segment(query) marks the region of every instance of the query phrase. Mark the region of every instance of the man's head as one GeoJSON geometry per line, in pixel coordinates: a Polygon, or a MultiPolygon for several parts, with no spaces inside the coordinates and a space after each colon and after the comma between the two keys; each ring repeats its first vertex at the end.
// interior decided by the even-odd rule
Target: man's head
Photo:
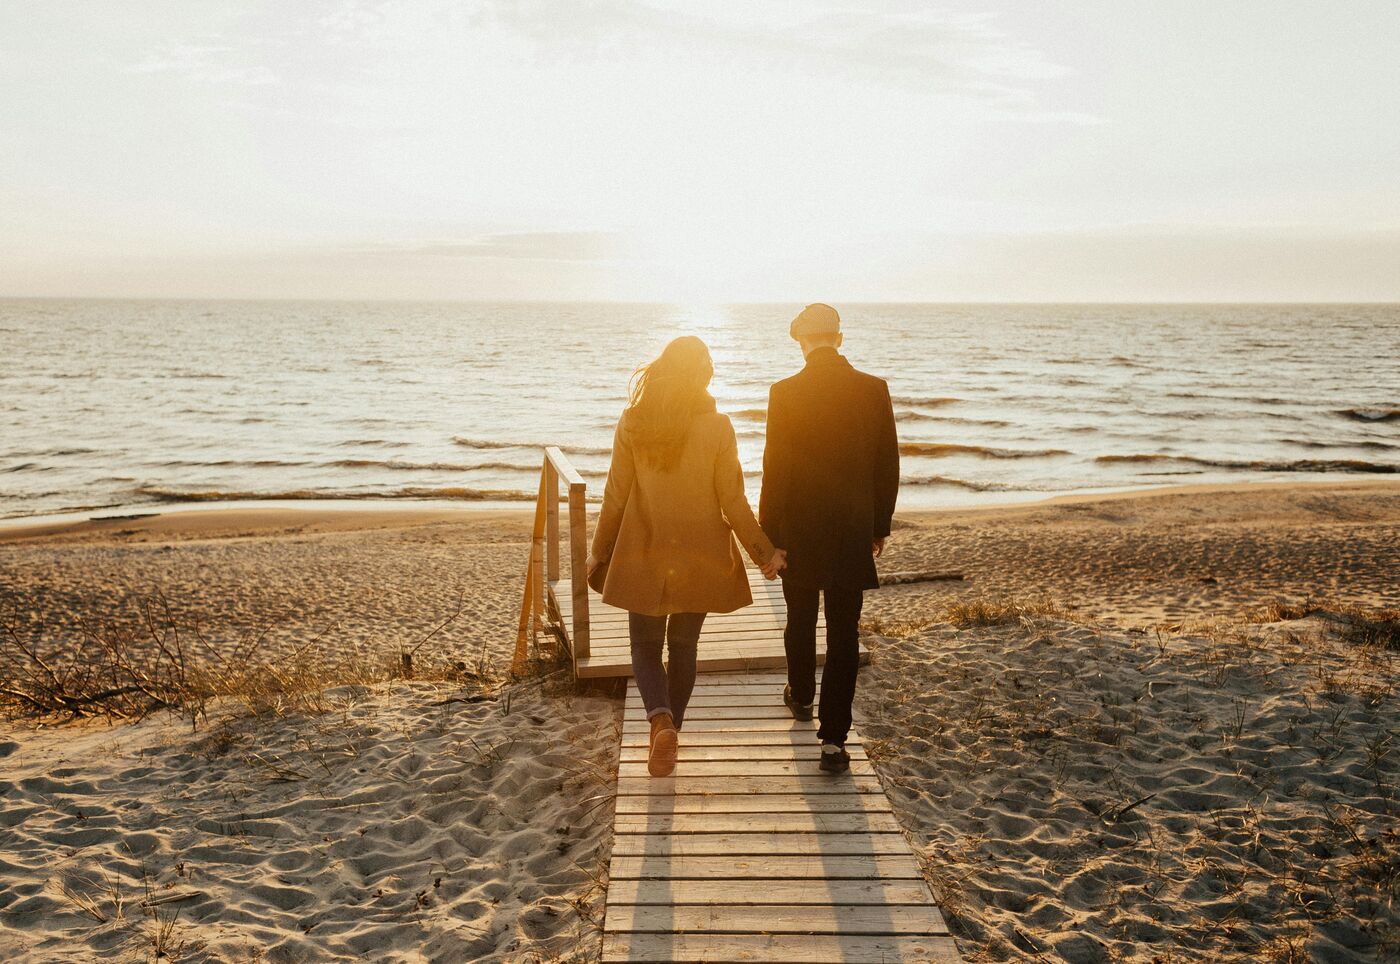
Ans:
{"type": "Polygon", "coordinates": [[[836,310],[827,304],[815,303],[807,306],[794,319],[790,326],[790,335],[798,341],[805,357],[815,350],[824,347],[839,348],[842,342],[839,316],[836,310]]]}

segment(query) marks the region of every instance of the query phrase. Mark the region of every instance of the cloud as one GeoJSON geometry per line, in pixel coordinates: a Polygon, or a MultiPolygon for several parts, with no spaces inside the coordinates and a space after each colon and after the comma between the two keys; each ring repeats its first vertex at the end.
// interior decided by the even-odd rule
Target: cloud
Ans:
{"type": "Polygon", "coordinates": [[[615,55],[667,47],[714,56],[717,65],[736,56],[768,66],[792,68],[819,75],[852,78],[973,100],[992,106],[1010,118],[1063,123],[1097,123],[1098,119],[1082,112],[1039,110],[1036,86],[1070,74],[1069,68],[1051,61],[1042,51],[1007,34],[996,25],[994,14],[952,14],[927,10],[921,5],[875,11],[812,7],[786,20],[756,19],[752,11],[759,7],[729,8],[749,11],[747,19],[723,19],[694,13],[692,7],[666,9],[636,0],[609,0],[563,5],[547,0],[483,0],[478,16],[579,56],[615,55]]]}
{"type": "Polygon", "coordinates": [[[140,61],[125,68],[125,73],[150,75],[161,74],[177,75],[192,81],[220,85],[262,86],[278,83],[276,73],[264,65],[241,62],[243,54],[233,46],[211,43],[175,43],[160,46],[140,61]]]}
{"type": "Polygon", "coordinates": [[[595,262],[615,259],[621,255],[621,236],[608,232],[540,231],[486,234],[460,240],[437,240],[374,245],[356,250],[401,255],[459,258],[575,262],[595,262]]]}

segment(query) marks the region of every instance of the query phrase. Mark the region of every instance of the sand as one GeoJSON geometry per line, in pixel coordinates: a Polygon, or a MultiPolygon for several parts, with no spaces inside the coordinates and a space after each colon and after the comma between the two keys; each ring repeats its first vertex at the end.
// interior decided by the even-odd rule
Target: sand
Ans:
{"type": "MultiPolygon", "coordinates": [[[[1271,600],[1329,597],[1332,604],[1400,607],[1400,484],[1248,485],[1059,499],[1032,505],[900,515],[882,572],[959,571],[966,579],[889,586],[868,595],[865,624],[873,662],[861,675],[856,719],[969,960],[1384,960],[1400,947],[1395,656],[1340,643],[1324,618],[1275,625],[1241,622],[1271,600]],[[1005,597],[1050,599],[1068,617],[962,630],[946,621],[948,603],[1005,597]]],[[[253,719],[230,701],[196,728],[162,713],[136,724],[10,722],[0,732],[0,948],[15,960],[147,959],[164,920],[183,960],[596,960],[620,704],[616,694],[529,679],[514,683],[389,682],[333,689],[312,713],[301,705],[253,719]],[[147,881],[154,897],[194,895],[143,914],[147,881]],[[123,897],[123,916],[115,915],[109,880],[123,897]]],[[[107,633],[138,632],[141,600],[163,599],[176,625],[198,625],[214,647],[230,648],[260,633],[271,655],[303,646],[384,666],[462,608],[417,655],[420,676],[450,676],[453,664],[483,661],[502,674],[512,646],[530,523],[526,512],[395,508],[211,510],[0,529],[0,614],[19,639],[62,652],[86,625],[107,633]]]]}
{"type": "Polygon", "coordinates": [[[113,728],[95,725],[10,733],[0,744],[0,950],[11,961],[151,960],[163,924],[171,961],[442,961],[572,959],[601,912],[612,815],[606,796],[615,773],[621,713],[614,700],[520,685],[479,703],[439,703],[454,691],[438,684],[402,684],[332,690],[326,715],[230,720],[196,731],[165,716],[113,728]],[[174,902],[142,909],[149,896],[174,902]]]}
{"type": "Polygon", "coordinates": [[[857,706],[868,749],[970,961],[1050,960],[1371,961],[1400,960],[1400,653],[1364,653],[1332,639],[1329,622],[1313,618],[1293,623],[1220,629],[1208,636],[1127,635],[1053,619],[995,628],[930,627],[904,639],[867,638],[873,662],[861,681],[857,706]]]}

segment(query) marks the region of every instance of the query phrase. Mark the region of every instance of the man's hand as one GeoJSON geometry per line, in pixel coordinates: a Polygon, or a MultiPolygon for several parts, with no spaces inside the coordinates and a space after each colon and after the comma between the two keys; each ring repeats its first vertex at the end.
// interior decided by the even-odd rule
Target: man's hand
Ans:
{"type": "Polygon", "coordinates": [[[882,554],[886,544],[887,536],[872,540],[872,553],[874,557],[879,558],[882,554]]]}
{"type": "Polygon", "coordinates": [[[762,567],[762,571],[766,579],[771,581],[777,578],[778,574],[787,568],[786,560],[787,556],[786,551],[782,549],[775,549],[775,550],[767,565],[762,567]]]}

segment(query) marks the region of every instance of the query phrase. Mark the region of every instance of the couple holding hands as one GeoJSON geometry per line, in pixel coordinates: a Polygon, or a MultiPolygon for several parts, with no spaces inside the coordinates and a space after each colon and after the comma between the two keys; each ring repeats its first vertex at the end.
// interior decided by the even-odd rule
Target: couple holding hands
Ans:
{"type": "Polygon", "coordinates": [[[812,304],[791,321],[790,333],[803,352],[805,367],[770,388],[758,519],[746,499],[734,428],[707,390],[714,370],[706,344],[694,336],[679,337],[633,375],[628,406],[618,421],[602,507],[588,559],[589,581],[607,604],[628,611],[632,668],[650,723],[649,773],[660,777],[673,772],[685,710],[695,681],[697,644],[707,613],[730,613],[753,602],[736,539],[768,579],[782,577],[787,616],[785,635],[788,682],[782,698],[796,720],[812,720],[816,688],[816,624],[823,595],[827,622],[827,648],[819,709],[820,769],[837,774],[850,768],[845,748],[858,669],[858,628],[864,590],[878,586],[874,561],[889,534],[899,484],[899,455],[892,405],[885,381],[854,369],[839,352],[842,336],[838,312],[826,304],[812,304]]]}

